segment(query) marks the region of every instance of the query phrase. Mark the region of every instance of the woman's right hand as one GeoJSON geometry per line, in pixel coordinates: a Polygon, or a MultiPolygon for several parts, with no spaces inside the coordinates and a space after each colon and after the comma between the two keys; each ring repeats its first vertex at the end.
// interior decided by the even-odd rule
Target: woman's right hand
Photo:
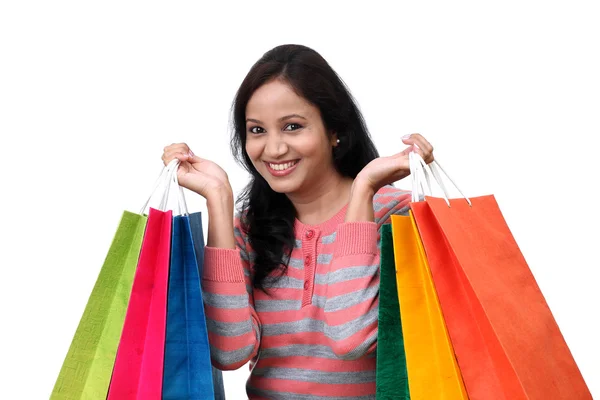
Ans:
{"type": "Polygon", "coordinates": [[[162,159],[166,167],[173,159],[177,158],[180,162],[178,170],[178,179],[180,186],[184,187],[201,195],[206,199],[211,196],[220,195],[224,193],[231,193],[232,190],[226,172],[214,162],[195,156],[186,143],[177,143],[165,147],[163,152],[162,159]]]}

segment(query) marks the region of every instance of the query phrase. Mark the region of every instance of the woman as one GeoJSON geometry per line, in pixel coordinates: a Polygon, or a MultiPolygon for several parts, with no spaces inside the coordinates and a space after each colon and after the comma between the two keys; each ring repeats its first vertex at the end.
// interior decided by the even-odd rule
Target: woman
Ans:
{"type": "Polygon", "coordinates": [[[408,154],[417,151],[428,163],[433,160],[431,145],[420,135],[414,134],[401,138],[407,148],[391,157],[379,157],[357,106],[342,81],[323,58],[312,49],[298,45],[283,45],[270,50],[252,67],[238,91],[234,103],[232,152],[253,177],[238,201],[242,208],[235,215],[232,190],[226,173],[216,164],[193,154],[185,143],[166,146],[162,159],[166,165],[175,157],[181,161],[178,175],[180,184],[207,199],[209,222],[203,281],[213,364],[221,370],[234,370],[250,361],[251,375],[246,385],[249,398],[303,399],[338,398],[375,399],[375,383],[379,274],[378,228],[394,213],[407,213],[411,193],[396,189],[390,184],[409,175],[408,154]]]}

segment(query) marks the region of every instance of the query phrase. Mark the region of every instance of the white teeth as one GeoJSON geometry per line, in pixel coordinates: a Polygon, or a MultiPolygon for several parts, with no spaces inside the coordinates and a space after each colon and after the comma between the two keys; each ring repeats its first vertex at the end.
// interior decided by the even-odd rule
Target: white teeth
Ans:
{"type": "Polygon", "coordinates": [[[290,162],[282,164],[275,164],[269,163],[270,168],[277,171],[282,171],[287,169],[293,166],[297,163],[295,160],[294,162],[290,162]]]}

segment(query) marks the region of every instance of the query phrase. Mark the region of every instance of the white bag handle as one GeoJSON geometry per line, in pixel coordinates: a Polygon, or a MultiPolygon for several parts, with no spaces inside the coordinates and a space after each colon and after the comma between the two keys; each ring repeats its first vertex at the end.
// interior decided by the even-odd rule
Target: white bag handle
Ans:
{"type": "MultiPolygon", "coordinates": [[[[189,215],[183,189],[179,184],[178,179],[178,167],[172,169],[171,173],[169,186],[174,182],[177,193],[177,215],[187,216],[189,215]]],[[[165,206],[166,208],[166,203],[165,206]]]]}
{"type": "Polygon", "coordinates": [[[411,175],[412,191],[411,195],[412,199],[412,202],[416,202],[420,201],[421,188],[423,195],[431,195],[431,187],[429,177],[423,172],[422,167],[418,159],[415,157],[416,153],[410,151],[409,156],[409,166],[411,175]]]}
{"type": "MultiPolygon", "coordinates": [[[[428,186],[430,183],[430,176],[436,182],[443,192],[443,196],[448,206],[450,207],[449,197],[450,197],[449,193],[438,170],[441,170],[444,174],[470,206],[473,206],[469,198],[465,196],[461,190],[441,166],[437,160],[434,160],[429,166],[418,153],[411,152],[409,155],[409,163],[411,166],[411,174],[412,174],[413,169],[418,173],[412,178],[418,182],[413,183],[413,191],[416,186],[418,188],[420,182],[421,186],[425,180],[428,186]],[[412,156],[412,164],[411,161],[411,154],[412,156]]],[[[418,200],[418,192],[415,196],[413,193],[413,202],[416,196],[418,200]]],[[[431,189],[429,185],[427,189],[431,189]]]]}
{"type": "MultiPolygon", "coordinates": [[[[143,215],[150,202],[155,195],[160,186],[164,186],[160,204],[158,209],[164,212],[167,205],[171,182],[175,179],[175,182],[177,182],[177,171],[180,163],[178,159],[173,159],[168,165],[163,168],[159,177],[156,181],[153,189],[150,195],[144,205],[141,209],[139,214],[143,215]],[[175,174],[175,178],[173,178],[173,173],[175,174]]],[[[180,201],[183,201],[180,199],[178,199],[178,207],[180,201]]],[[[183,196],[182,191],[179,195],[183,196]]],[[[184,205],[186,201],[183,199],[184,205]]],[[[187,205],[186,207],[186,214],[187,212],[187,205]]]]}

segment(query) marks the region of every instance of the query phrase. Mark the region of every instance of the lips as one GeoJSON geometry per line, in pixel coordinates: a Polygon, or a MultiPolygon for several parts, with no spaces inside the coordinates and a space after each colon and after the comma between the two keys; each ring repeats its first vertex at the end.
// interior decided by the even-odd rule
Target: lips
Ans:
{"type": "Polygon", "coordinates": [[[298,164],[300,160],[292,160],[290,161],[276,163],[264,162],[268,170],[272,175],[277,176],[284,176],[289,174],[295,169],[298,164]]]}
{"type": "Polygon", "coordinates": [[[282,171],[287,169],[295,165],[298,161],[299,160],[294,160],[296,161],[292,161],[284,163],[268,163],[270,168],[271,168],[278,171],[282,171]]]}

